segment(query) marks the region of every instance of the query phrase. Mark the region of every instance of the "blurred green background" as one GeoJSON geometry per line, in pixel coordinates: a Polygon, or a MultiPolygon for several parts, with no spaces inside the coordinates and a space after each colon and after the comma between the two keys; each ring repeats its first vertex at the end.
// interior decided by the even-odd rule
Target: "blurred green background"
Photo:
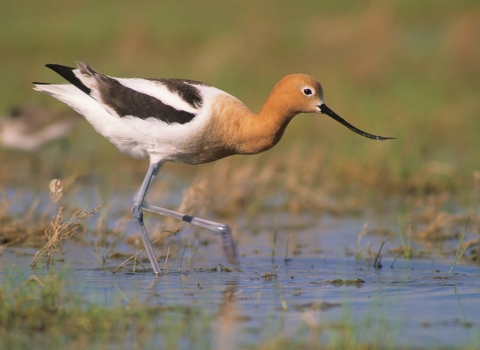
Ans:
{"type": "MultiPolygon", "coordinates": [[[[35,102],[65,110],[69,109],[56,100],[32,90],[32,81],[61,82],[61,78],[43,66],[47,63],[74,65],[76,60],[87,60],[98,70],[108,75],[122,77],[177,77],[203,81],[235,95],[255,111],[259,109],[273,85],[287,73],[305,73],[317,78],[323,86],[327,105],[355,126],[370,133],[397,138],[387,142],[372,142],[355,134],[323,115],[301,115],[294,119],[280,144],[264,156],[266,164],[272,157],[288,159],[292,150],[306,162],[319,162],[323,176],[392,193],[420,192],[473,189],[473,172],[480,168],[480,1],[416,1],[219,1],[156,1],[106,0],[100,1],[18,0],[2,2],[0,13],[0,109],[5,110],[13,105],[35,102]]],[[[112,171],[121,162],[129,162],[143,174],[147,167],[122,155],[88,125],[82,125],[71,138],[75,161],[68,162],[69,171],[91,169],[100,164],[111,163],[106,171],[112,171]]],[[[2,152],[4,165],[13,160],[2,152]]]]}

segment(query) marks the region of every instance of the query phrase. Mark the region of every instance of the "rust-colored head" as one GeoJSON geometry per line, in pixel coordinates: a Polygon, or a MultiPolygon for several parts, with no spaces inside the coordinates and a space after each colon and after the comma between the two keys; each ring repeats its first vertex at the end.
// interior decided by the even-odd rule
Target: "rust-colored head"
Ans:
{"type": "Polygon", "coordinates": [[[320,105],[323,104],[323,90],[320,84],[313,78],[304,74],[291,74],[283,78],[275,85],[266,102],[264,108],[277,111],[289,117],[292,117],[297,114],[302,113],[320,113],[320,105]]]}
{"type": "Polygon", "coordinates": [[[382,140],[393,139],[390,137],[379,136],[367,133],[351,125],[325,105],[323,98],[323,90],[319,82],[310,76],[303,74],[291,74],[280,80],[275,86],[269,96],[261,112],[265,114],[272,113],[282,117],[284,125],[296,115],[300,113],[319,113],[326,114],[351,130],[365,137],[376,140],[382,140]]]}

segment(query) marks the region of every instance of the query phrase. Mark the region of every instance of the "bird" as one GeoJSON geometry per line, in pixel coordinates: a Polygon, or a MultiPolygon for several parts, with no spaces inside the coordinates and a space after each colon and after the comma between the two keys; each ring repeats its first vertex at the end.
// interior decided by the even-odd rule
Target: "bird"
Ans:
{"type": "MultiPolygon", "coordinates": [[[[39,174],[41,170],[41,158],[38,153],[41,148],[58,140],[63,141],[59,143],[62,153],[68,150],[68,144],[66,137],[75,125],[81,120],[81,116],[72,111],[68,112],[60,112],[42,105],[36,104],[25,104],[11,107],[0,117],[0,145],[5,149],[23,152],[21,159],[28,159],[30,164],[30,173],[39,174]]],[[[61,169],[55,166],[54,171],[52,175],[57,176],[61,173],[61,169]]]]}
{"type": "Polygon", "coordinates": [[[151,205],[145,199],[149,186],[165,162],[171,162],[196,165],[212,162],[233,155],[252,155],[268,150],[277,144],[282,137],[287,126],[294,116],[301,113],[321,113],[329,116],[358,134],[374,140],[385,140],[393,138],[373,135],[356,128],[327,107],[324,102],[323,89],[319,82],[309,75],[301,74],[291,74],[284,77],[275,85],[258,113],[254,113],[240,100],[228,93],[207,84],[193,80],[173,78],[153,79],[129,78],[115,78],[98,72],[87,62],[77,62],[77,68],[55,64],[45,65],[66,79],[70,84],[35,83],[35,90],[48,94],[65,103],[84,116],[94,129],[114,144],[120,151],[137,158],[149,159],[150,164],[145,177],[133,200],[132,215],[139,231],[154,273],[157,277],[161,271],[143,222],[143,210],[171,217],[206,228],[220,235],[224,252],[228,262],[238,266],[237,250],[230,228],[226,225],[151,205]]]}
{"type": "Polygon", "coordinates": [[[32,152],[38,150],[41,146],[65,136],[80,119],[79,115],[73,112],[67,113],[62,113],[40,105],[31,104],[12,107],[0,117],[0,142],[3,147],[11,149],[32,152]]]}

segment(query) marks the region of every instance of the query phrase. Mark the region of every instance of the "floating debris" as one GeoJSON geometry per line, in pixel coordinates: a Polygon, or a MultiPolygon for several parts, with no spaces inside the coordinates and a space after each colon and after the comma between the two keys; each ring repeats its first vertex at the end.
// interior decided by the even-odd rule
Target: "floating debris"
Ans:
{"type": "Polygon", "coordinates": [[[347,285],[354,285],[358,286],[364,284],[362,283],[367,283],[362,279],[358,278],[350,280],[347,279],[345,280],[339,278],[337,279],[324,281],[323,284],[326,285],[330,284],[336,286],[347,285]]]}
{"type": "Polygon", "coordinates": [[[218,272],[218,271],[223,272],[232,272],[233,270],[233,269],[226,267],[222,264],[218,264],[218,265],[212,268],[208,269],[207,270],[207,271],[218,272]]]}

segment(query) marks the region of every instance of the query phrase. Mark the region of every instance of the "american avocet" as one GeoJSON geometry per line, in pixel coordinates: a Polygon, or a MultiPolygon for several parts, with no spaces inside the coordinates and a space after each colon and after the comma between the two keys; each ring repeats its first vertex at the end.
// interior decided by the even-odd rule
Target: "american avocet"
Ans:
{"type": "Polygon", "coordinates": [[[80,119],[79,115],[73,112],[67,113],[62,113],[53,110],[46,107],[34,105],[26,105],[24,106],[14,107],[4,114],[0,119],[0,142],[4,147],[17,150],[28,151],[35,151],[45,144],[65,136],[80,119]]]}
{"type": "Polygon", "coordinates": [[[167,161],[188,164],[199,164],[211,162],[234,154],[256,154],[270,149],[280,140],[286,127],[293,117],[300,113],[324,113],[360,135],[377,140],[385,140],[390,138],[369,134],[352,126],[326,106],[323,100],[323,89],[317,81],[308,75],[294,74],[286,76],[276,84],[259,113],[255,114],[238,99],[223,91],[198,81],[179,79],[158,79],[114,78],[99,73],[86,63],[77,63],[78,69],[54,64],[46,64],[72,84],[52,84],[36,83],[36,90],[49,94],[70,106],[85,117],[97,131],[113,143],[122,151],[138,158],[149,158],[150,164],[147,174],[135,197],[132,212],[134,220],[142,235],[143,242],[155,274],[160,274],[160,269],[144,225],[142,209],[201,226],[221,234],[223,247],[229,262],[237,264],[235,244],[228,225],[205,220],[151,205],[145,202],[145,197],[149,186],[163,164],[167,161]]]}

